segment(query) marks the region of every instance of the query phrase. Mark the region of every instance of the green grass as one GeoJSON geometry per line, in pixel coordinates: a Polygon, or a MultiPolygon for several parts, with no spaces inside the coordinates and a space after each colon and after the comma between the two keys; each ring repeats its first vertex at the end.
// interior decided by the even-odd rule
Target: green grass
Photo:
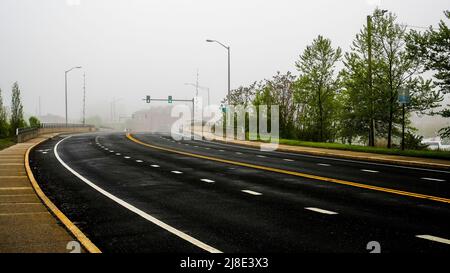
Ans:
{"type": "Polygon", "coordinates": [[[285,139],[280,139],[279,143],[285,145],[298,146],[329,149],[342,150],[350,151],[371,153],[391,155],[396,155],[417,157],[450,160],[450,151],[419,150],[409,150],[391,149],[379,147],[370,147],[358,145],[351,145],[336,143],[310,142],[297,140],[285,139]]]}
{"type": "Polygon", "coordinates": [[[13,138],[0,138],[0,150],[2,150],[6,148],[15,144],[15,142],[13,138]]]}

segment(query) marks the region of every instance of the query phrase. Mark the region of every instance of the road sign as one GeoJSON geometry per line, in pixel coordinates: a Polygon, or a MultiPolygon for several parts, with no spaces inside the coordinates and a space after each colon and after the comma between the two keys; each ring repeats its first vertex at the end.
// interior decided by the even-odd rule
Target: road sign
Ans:
{"type": "Polygon", "coordinates": [[[410,98],[409,91],[408,89],[403,88],[399,90],[398,95],[398,100],[400,104],[408,104],[410,102],[410,98]]]}
{"type": "Polygon", "coordinates": [[[172,96],[168,96],[168,103],[172,103],[173,101],[172,96]]]}
{"type": "Polygon", "coordinates": [[[151,96],[147,95],[146,98],[146,103],[150,103],[151,101],[151,96]]]}

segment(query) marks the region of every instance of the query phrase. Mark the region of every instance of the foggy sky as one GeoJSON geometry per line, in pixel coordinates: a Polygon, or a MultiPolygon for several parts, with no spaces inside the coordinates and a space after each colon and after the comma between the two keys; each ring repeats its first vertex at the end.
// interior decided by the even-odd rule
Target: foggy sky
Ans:
{"type": "Polygon", "coordinates": [[[137,110],[147,107],[141,100],[147,94],[155,97],[193,98],[194,88],[183,84],[196,81],[197,68],[199,70],[199,84],[211,88],[211,102],[216,103],[225,96],[227,88],[227,59],[226,50],[218,45],[204,42],[206,38],[215,39],[231,46],[232,72],[231,84],[233,88],[270,77],[277,72],[295,71],[294,63],[303,50],[317,35],[321,34],[331,39],[334,45],[347,50],[356,34],[365,22],[367,16],[377,5],[397,14],[400,22],[416,26],[436,25],[443,16],[442,11],[449,8],[449,0],[350,0],[316,0],[312,1],[288,0],[177,0],[156,0],[150,1],[117,0],[0,0],[0,84],[5,102],[9,105],[11,87],[14,81],[18,81],[21,88],[25,113],[37,115],[39,95],[41,99],[41,112],[64,116],[64,71],[74,66],[83,66],[83,70],[75,70],[69,73],[69,119],[79,121],[82,111],[82,74],[86,72],[87,88],[87,116],[100,115],[109,119],[112,98],[122,98],[116,105],[120,115],[128,115],[137,110]]]}

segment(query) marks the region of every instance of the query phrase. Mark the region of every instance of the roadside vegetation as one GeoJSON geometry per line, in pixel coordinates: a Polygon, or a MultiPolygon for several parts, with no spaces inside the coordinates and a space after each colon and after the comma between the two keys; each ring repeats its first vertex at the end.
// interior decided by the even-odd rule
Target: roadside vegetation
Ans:
{"type": "Polygon", "coordinates": [[[0,150],[12,145],[15,143],[16,128],[33,127],[37,127],[40,125],[40,121],[35,117],[30,117],[28,124],[24,118],[22,102],[21,101],[21,92],[19,86],[17,82],[15,82],[12,87],[12,95],[11,104],[8,109],[4,103],[2,91],[0,88],[0,150]]]}
{"type": "Polygon", "coordinates": [[[353,145],[338,143],[314,142],[286,139],[280,139],[280,144],[295,146],[330,149],[350,151],[382,154],[391,155],[396,155],[416,157],[430,158],[439,159],[450,160],[450,152],[446,151],[428,150],[417,150],[407,149],[403,150],[396,148],[374,147],[359,145],[353,145]]]}
{"type": "MultiPolygon", "coordinates": [[[[427,147],[421,143],[422,139],[411,125],[410,119],[412,114],[429,115],[438,115],[450,118],[450,105],[443,105],[444,97],[450,93],[450,31],[447,24],[450,17],[449,11],[445,11],[437,29],[432,27],[424,31],[418,31],[398,22],[396,15],[376,9],[371,16],[371,26],[364,25],[351,43],[349,52],[343,52],[339,47],[335,47],[330,39],[319,35],[302,51],[294,65],[298,75],[288,72],[284,74],[279,72],[271,78],[260,81],[232,90],[230,97],[224,99],[223,103],[233,105],[279,105],[279,123],[281,143],[285,144],[337,149],[440,158],[449,159],[448,152],[436,151],[426,151],[427,147]],[[406,89],[409,94],[409,101],[405,107],[405,120],[402,114],[402,106],[399,102],[399,95],[406,89]],[[403,121],[406,127],[405,151],[400,151],[403,121]],[[369,36],[372,55],[369,61],[369,36]]],[[[439,131],[442,138],[450,136],[450,126],[439,131]]]]}

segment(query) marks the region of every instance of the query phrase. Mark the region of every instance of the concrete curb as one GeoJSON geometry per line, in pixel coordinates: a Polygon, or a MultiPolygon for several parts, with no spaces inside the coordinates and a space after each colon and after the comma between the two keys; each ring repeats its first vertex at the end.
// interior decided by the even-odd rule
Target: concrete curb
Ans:
{"type": "MultiPolygon", "coordinates": [[[[43,203],[48,209],[59,221],[63,223],[66,228],[83,246],[89,253],[101,253],[100,249],[91,242],[87,237],[68,217],[63,214],[45,194],[40,187],[35,179],[29,164],[29,154],[32,149],[42,143],[50,139],[52,137],[47,137],[28,148],[25,154],[24,162],[27,175],[34,190],[40,199],[43,203]]],[[[59,133],[54,136],[60,135],[59,133]]]]}
{"type": "MultiPolygon", "coordinates": [[[[431,162],[411,161],[409,160],[393,159],[382,157],[385,156],[391,156],[389,155],[383,155],[369,156],[348,155],[340,153],[317,151],[310,151],[306,150],[298,151],[294,149],[279,148],[275,151],[285,152],[318,156],[339,158],[353,160],[367,161],[371,162],[405,166],[424,168],[433,168],[448,171],[450,171],[450,160],[448,164],[444,164],[431,162]]],[[[254,148],[260,148],[259,142],[251,143],[228,141],[216,139],[214,141],[222,143],[230,143],[244,146],[254,148]]],[[[329,151],[346,152],[339,150],[331,150],[329,151]]],[[[296,145],[291,147],[297,147],[296,145]]]]}

